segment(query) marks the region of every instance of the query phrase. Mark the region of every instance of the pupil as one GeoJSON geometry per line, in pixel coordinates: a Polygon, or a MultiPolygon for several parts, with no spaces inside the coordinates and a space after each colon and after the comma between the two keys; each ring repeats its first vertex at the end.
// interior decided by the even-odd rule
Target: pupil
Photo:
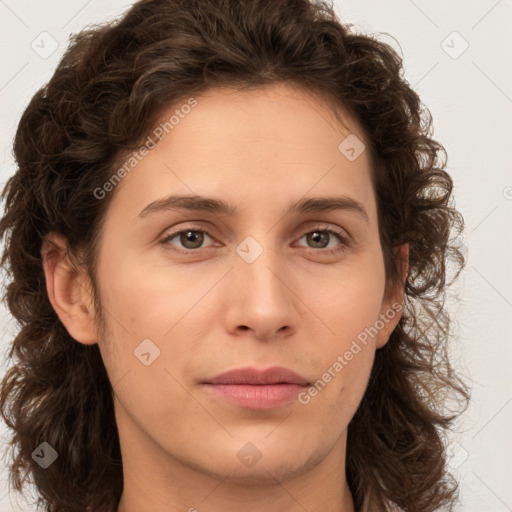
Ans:
{"type": "Polygon", "coordinates": [[[182,241],[181,239],[182,244],[186,247],[192,248],[197,248],[201,246],[203,234],[196,231],[189,231],[183,234],[182,237],[182,241]],[[192,247],[188,245],[186,245],[190,243],[192,243],[192,247]]]}
{"type": "MultiPolygon", "coordinates": [[[[322,240],[322,237],[327,244],[327,238],[328,234],[326,233],[313,232],[311,235],[311,238],[313,238],[313,242],[316,243],[321,243],[321,238],[322,240]],[[320,237],[320,241],[319,239],[320,237]]],[[[324,245],[323,245],[322,248],[326,246],[324,245]]]]}

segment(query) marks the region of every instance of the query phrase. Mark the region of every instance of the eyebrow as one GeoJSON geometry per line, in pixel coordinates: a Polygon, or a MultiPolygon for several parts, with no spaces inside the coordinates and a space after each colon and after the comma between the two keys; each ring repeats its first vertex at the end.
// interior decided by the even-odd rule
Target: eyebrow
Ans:
{"type": "MultiPolygon", "coordinates": [[[[139,217],[143,218],[155,212],[185,210],[206,212],[216,214],[223,214],[231,217],[235,216],[239,213],[235,205],[231,205],[220,199],[218,199],[195,195],[173,195],[153,201],[149,204],[140,212],[139,217]]],[[[369,216],[361,203],[355,199],[345,196],[339,197],[314,197],[304,199],[294,204],[289,205],[286,214],[300,214],[344,210],[355,213],[369,225],[369,216]]]]}

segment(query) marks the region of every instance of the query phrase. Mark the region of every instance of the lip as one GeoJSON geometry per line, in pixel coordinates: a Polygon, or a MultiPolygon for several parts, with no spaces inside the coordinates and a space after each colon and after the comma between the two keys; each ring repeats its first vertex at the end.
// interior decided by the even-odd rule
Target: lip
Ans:
{"type": "Polygon", "coordinates": [[[218,375],[216,377],[208,379],[205,383],[212,384],[235,384],[264,385],[279,384],[283,383],[288,384],[309,385],[308,380],[288,368],[276,366],[261,370],[251,367],[240,368],[231,370],[218,375]]]}
{"type": "Polygon", "coordinates": [[[209,391],[235,405],[242,407],[254,409],[269,409],[282,406],[296,398],[310,383],[303,377],[289,369],[282,367],[273,367],[263,370],[259,370],[255,368],[246,367],[232,370],[223,373],[202,383],[205,390],[209,391]]]}

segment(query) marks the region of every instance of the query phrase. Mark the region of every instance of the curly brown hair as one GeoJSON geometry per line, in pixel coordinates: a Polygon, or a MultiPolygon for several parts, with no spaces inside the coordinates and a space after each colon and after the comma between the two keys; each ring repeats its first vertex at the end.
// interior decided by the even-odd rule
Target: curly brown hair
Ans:
{"type": "MultiPolygon", "coordinates": [[[[446,290],[466,264],[455,242],[465,223],[451,201],[453,182],[446,170],[446,150],[432,138],[432,116],[402,75],[402,59],[393,48],[370,35],[355,34],[351,24],[342,24],[329,3],[311,0],[143,0],[134,4],[120,19],[76,33],[51,79],[35,94],[21,117],[13,145],[17,168],[2,192],[6,210],[0,222],[0,235],[6,244],[1,261],[8,277],[4,298],[19,327],[8,357],[17,359],[2,381],[0,411],[12,432],[10,482],[21,493],[28,475],[32,477],[45,511],[116,511],[123,488],[122,462],[110,383],[97,345],[75,343],[53,310],[46,290],[41,251],[44,236],[53,231],[65,236],[77,265],[84,265],[95,287],[97,252],[103,224],[113,193],[98,201],[93,191],[105,183],[125,152],[139,147],[165,108],[214,87],[232,86],[244,89],[283,81],[322,96],[334,109],[337,104],[359,121],[369,142],[378,211],[380,237],[388,284],[402,280],[392,248],[409,243],[409,270],[404,283],[404,313],[385,346],[377,351],[366,393],[348,427],[346,463],[347,478],[357,510],[397,505],[407,512],[431,512],[443,506],[452,511],[459,485],[449,472],[444,435],[465,408],[447,415],[445,406],[450,395],[467,406],[470,394],[467,385],[454,371],[447,356],[451,320],[445,306],[446,290]],[[43,470],[31,455],[44,440],[58,452],[58,462],[43,470]],[[450,261],[455,267],[450,280],[450,261]]],[[[102,312],[98,294],[94,306],[102,312]]]]}

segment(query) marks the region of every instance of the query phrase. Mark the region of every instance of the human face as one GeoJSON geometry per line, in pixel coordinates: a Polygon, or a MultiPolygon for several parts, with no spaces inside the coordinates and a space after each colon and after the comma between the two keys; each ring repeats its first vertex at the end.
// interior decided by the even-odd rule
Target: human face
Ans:
{"type": "MultiPolygon", "coordinates": [[[[109,334],[98,342],[115,393],[114,400],[125,470],[145,467],[155,474],[175,475],[178,467],[236,484],[264,484],[296,478],[318,466],[343,476],[346,430],[364,394],[377,348],[382,347],[398,319],[398,313],[363,344],[361,333],[375,325],[393,306],[385,296],[385,271],[379,239],[376,200],[371,181],[368,150],[351,160],[338,147],[350,133],[366,141],[355,121],[346,116],[348,130],[334,121],[326,104],[311,95],[281,84],[250,91],[212,89],[196,98],[198,103],[118,185],[106,217],[99,253],[97,278],[109,334]],[[292,397],[278,402],[262,392],[251,401],[233,401],[203,383],[224,372],[246,366],[260,370],[283,366],[302,376],[310,385],[322,379],[325,385],[310,393],[307,387],[291,389],[292,397]],[[203,196],[231,205],[236,212],[155,208],[154,203],[172,195],[203,196]],[[291,205],[317,197],[343,199],[353,206],[324,211],[287,212],[291,205]],[[331,368],[331,379],[321,377],[331,368]]],[[[175,107],[161,117],[170,118],[175,107]]]]}

